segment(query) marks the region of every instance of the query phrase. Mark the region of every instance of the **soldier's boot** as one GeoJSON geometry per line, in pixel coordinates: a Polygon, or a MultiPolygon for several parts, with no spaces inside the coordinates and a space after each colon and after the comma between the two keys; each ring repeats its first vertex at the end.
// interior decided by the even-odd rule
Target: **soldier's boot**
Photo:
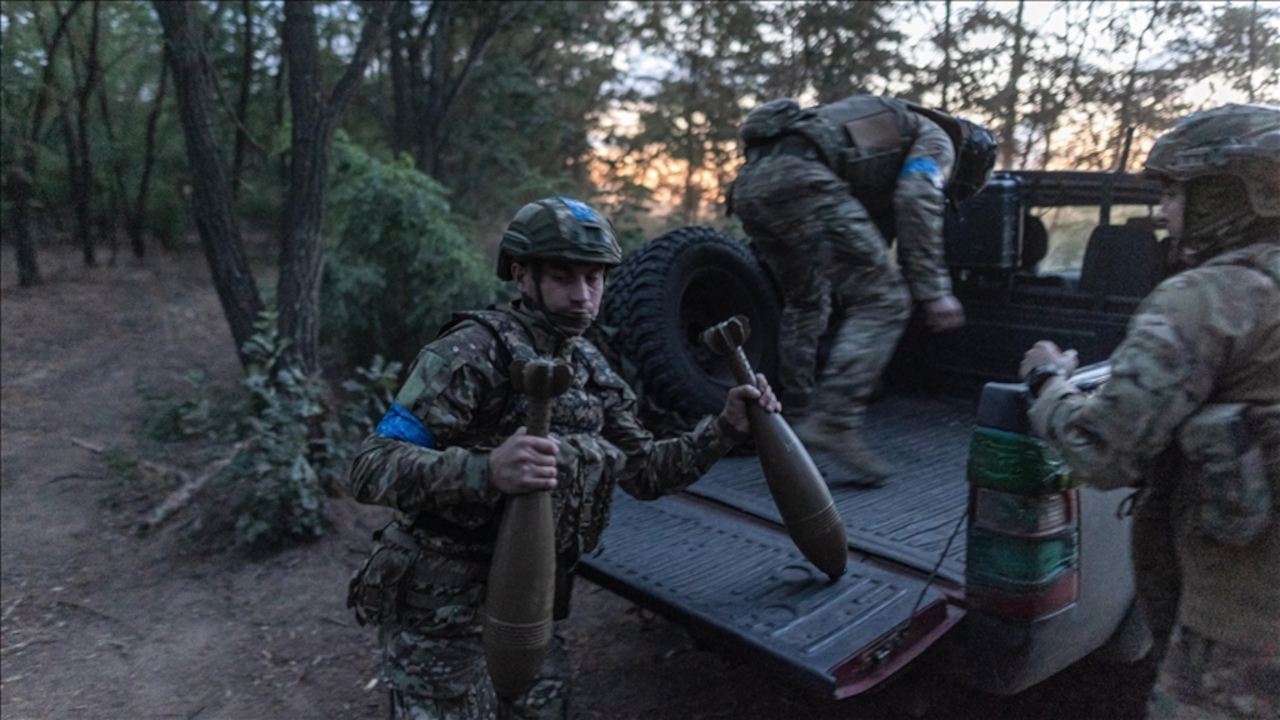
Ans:
{"type": "Polygon", "coordinates": [[[839,464],[855,471],[861,476],[859,483],[870,486],[880,486],[895,470],[892,464],[885,460],[867,445],[859,427],[839,428],[818,415],[811,414],[802,418],[793,426],[793,430],[808,450],[826,453],[839,464]]]}

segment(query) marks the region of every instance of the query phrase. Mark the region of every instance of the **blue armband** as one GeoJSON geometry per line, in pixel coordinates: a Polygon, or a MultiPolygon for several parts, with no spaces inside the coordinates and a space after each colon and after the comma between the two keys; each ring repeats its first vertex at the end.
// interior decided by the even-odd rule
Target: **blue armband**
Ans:
{"type": "Polygon", "coordinates": [[[935,161],[929,158],[914,158],[904,165],[899,177],[903,177],[910,173],[916,172],[921,173],[927,176],[935,187],[940,189],[944,187],[945,181],[941,168],[935,161]]]}
{"type": "Polygon", "coordinates": [[[387,412],[377,425],[375,432],[378,436],[407,442],[430,449],[436,448],[436,440],[431,432],[416,416],[399,404],[393,402],[387,412]]]}

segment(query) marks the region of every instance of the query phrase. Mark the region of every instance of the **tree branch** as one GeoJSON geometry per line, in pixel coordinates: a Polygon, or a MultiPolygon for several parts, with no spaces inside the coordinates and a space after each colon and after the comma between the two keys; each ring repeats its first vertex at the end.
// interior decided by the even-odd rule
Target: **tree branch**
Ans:
{"type": "Polygon", "coordinates": [[[349,103],[360,83],[376,48],[391,4],[383,2],[376,2],[367,6],[367,15],[358,44],[351,60],[328,98],[325,109],[326,126],[332,124],[349,103]]]}

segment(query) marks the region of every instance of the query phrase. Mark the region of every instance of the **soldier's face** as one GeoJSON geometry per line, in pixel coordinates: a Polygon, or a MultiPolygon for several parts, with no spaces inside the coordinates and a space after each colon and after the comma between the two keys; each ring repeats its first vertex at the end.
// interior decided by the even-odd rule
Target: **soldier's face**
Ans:
{"type": "Polygon", "coordinates": [[[604,288],[605,268],[599,264],[558,262],[544,262],[540,275],[518,263],[512,263],[512,276],[523,295],[532,299],[540,299],[547,312],[574,320],[585,328],[595,317],[599,310],[604,288]]]}
{"type": "Polygon", "coordinates": [[[1161,205],[1161,214],[1164,218],[1165,226],[1170,237],[1178,240],[1183,236],[1186,195],[1185,185],[1181,183],[1168,182],[1164,184],[1161,205]]]}

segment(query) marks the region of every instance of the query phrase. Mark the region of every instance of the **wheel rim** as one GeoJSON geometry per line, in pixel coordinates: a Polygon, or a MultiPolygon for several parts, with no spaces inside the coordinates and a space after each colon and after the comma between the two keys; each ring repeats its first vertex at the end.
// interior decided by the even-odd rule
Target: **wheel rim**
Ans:
{"type": "MultiPolygon", "coordinates": [[[[700,342],[700,336],[706,329],[749,308],[748,315],[753,321],[759,316],[756,301],[735,279],[733,273],[717,268],[708,268],[696,272],[689,278],[679,296],[680,330],[690,359],[712,381],[726,389],[737,384],[728,361],[723,357],[712,352],[700,342]]],[[[756,332],[760,329],[753,326],[753,333],[744,345],[743,349],[754,369],[759,367],[762,341],[756,332]]]]}

